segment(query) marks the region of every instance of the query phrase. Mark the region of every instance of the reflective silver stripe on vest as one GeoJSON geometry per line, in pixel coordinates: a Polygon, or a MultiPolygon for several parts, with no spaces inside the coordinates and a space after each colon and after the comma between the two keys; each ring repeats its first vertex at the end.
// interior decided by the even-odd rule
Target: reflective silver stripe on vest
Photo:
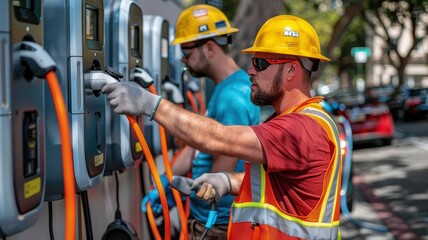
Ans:
{"type": "MultiPolygon", "coordinates": [[[[331,182],[331,186],[329,190],[327,204],[325,208],[324,214],[325,213],[322,217],[322,222],[331,222],[333,218],[334,207],[337,187],[338,187],[339,173],[339,168],[338,164],[340,164],[341,157],[340,152],[340,146],[336,145],[336,161],[335,168],[333,174],[333,178],[331,182]]],[[[337,128],[334,128],[335,124],[329,116],[322,111],[308,108],[307,108],[302,111],[302,113],[307,113],[315,115],[327,121],[331,129],[330,129],[334,134],[335,139],[336,143],[340,144],[337,128]]]]}
{"type": "Polygon", "coordinates": [[[259,164],[250,163],[250,168],[251,176],[250,174],[251,186],[252,202],[260,202],[261,200],[261,169],[259,169],[263,166],[259,164]]]}
{"type": "Polygon", "coordinates": [[[305,239],[329,239],[334,240],[339,239],[338,235],[339,231],[339,226],[338,221],[336,224],[328,223],[314,223],[310,225],[305,225],[302,223],[287,220],[280,216],[275,212],[261,206],[259,207],[243,207],[233,208],[233,223],[244,222],[261,224],[270,226],[280,230],[289,236],[292,236],[305,239]]]}

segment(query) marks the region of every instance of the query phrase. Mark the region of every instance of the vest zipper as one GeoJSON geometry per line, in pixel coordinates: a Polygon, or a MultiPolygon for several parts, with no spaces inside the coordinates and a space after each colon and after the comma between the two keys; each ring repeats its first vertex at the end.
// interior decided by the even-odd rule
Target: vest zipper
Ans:
{"type": "Polygon", "coordinates": [[[260,224],[255,222],[252,222],[251,225],[251,229],[253,229],[253,240],[259,240],[260,238],[260,224]]]}

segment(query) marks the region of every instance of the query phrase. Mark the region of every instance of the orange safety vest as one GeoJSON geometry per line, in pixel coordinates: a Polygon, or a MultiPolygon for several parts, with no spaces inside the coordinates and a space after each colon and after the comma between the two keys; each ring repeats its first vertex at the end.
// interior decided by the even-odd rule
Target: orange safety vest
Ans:
{"type": "Polygon", "coordinates": [[[239,196],[235,200],[231,209],[231,215],[229,224],[228,239],[310,239],[340,239],[339,225],[340,209],[341,159],[338,132],[335,124],[328,114],[322,109],[319,103],[322,98],[318,97],[314,97],[300,105],[283,113],[284,114],[296,112],[307,115],[315,120],[324,128],[327,133],[329,138],[335,145],[335,150],[332,155],[329,165],[325,173],[323,184],[323,189],[319,201],[313,210],[306,216],[296,216],[283,211],[276,200],[269,176],[270,173],[266,172],[261,164],[246,163],[245,175],[239,196]]]}

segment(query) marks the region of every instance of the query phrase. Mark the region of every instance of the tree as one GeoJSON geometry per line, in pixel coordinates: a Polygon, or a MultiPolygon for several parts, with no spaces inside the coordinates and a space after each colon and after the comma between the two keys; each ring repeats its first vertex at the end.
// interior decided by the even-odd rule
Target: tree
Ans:
{"type": "Polygon", "coordinates": [[[246,54],[242,54],[241,50],[252,46],[253,42],[258,31],[265,21],[274,16],[280,14],[284,7],[282,0],[240,0],[236,8],[236,11],[232,21],[234,26],[238,27],[240,30],[236,35],[231,48],[231,55],[236,61],[238,65],[245,69],[249,68],[250,62],[250,56],[246,54]]]}
{"type": "MultiPolygon", "coordinates": [[[[313,73],[312,77],[314,88],[318,83],[322,83],[331,78],[337,79],[337,76],[348,76],[356,67],[353,59],[350,54],[350,49],[354,46],[362,46],[365,44],[364,33],[364,29],[361,25],[361,21],[357,20],[363,8],[363,3],[368,0],[352,0],[342,1],[340,5],[328,0],[307,0],[296,3],[290,1],[286,2],[286,11],[297,16],[301,16],[310,22],[316,30],[319,36],[321,44],[322,52],[325,56],[329,57],[332,61],[327,64],[321,63],[318,71],[313,73]]],[[[345,78],[342,82],[348,80],[345,78]]]]}
{"type": "Polygon", "coordinates": [[[415,47],[427,37],[428,21],[427,22],[428,0],[410,0],[406,1],[398,0],[385,0],[383,1],[367,1],[363,14],[366,21],[373,34],[383,39],[386,45],[384,52],[389,63],[397,70],[399,83],[396,90],[396,94],[400,86],[405,83],[405,69],[411,58],[411,54],[415,47]],[[423,34],[416,34],[421,26],[423,34]]]}
{"type": "MultiPolygon", "coordinates": [[[[325,52],[326,56],[331,56],[333,63],[337,65],[338,69],[337,71],[338,75],[350,68],[354,65],[349,61],[350,53],[350,45],[358,46],[359,42],[364,45],[364,39],[360,38],[365,36],[363,32],[357,32],[358,27],[351,28],[351,25],[363,10],[363,4],[368,0],[360,0],[356,1],[344,1],[345,6],[342,13],[334,24],[330,38],[326,45],[325,52]],[[340,50],[334,50],[338,48],[339,46],[340,50]]],[[[321,64],[318,73],[314,74],[314,78],[318,78],[325,65],[321,64]]]]}

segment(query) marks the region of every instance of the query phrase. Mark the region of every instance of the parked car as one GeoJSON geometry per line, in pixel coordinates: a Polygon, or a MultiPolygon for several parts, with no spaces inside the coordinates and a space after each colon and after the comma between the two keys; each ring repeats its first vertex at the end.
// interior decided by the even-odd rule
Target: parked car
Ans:
{"type": "Polygon", "coordinates": [[[395,88],[390,85],[385,85],[387,86],[374,86],[366,88],[365,92],[366,96],[374,97],[378,99],[378,101],[385,103],[389,102],[391,97],[395,90],[395,88]]]}
{"type": "Polygon", "coordinates": [[[413,88],[411,89],[404,89],[401,94],[397,95],[392,102],[395,104],[391,108],[395,113],[398,120],[410,120],[424,117],[428,112],[428,88],[413,88]]]}
{"type": "Polygon", "coordinates": [[[337,102],[342,104],[347,107],[345,110],[341,110],[341,113],[347,118],[351,125],[353,137],[353,143],[356,143],[380,141],[384,145],[391,145],[394,134],[394,122],[391,113],[387,104],[383,102],[380,102],[379,98],[375,96],[370,96],[360,92],[354,91],[342,91],[341,93],[328,96],[329,102],[337,102]]]}

